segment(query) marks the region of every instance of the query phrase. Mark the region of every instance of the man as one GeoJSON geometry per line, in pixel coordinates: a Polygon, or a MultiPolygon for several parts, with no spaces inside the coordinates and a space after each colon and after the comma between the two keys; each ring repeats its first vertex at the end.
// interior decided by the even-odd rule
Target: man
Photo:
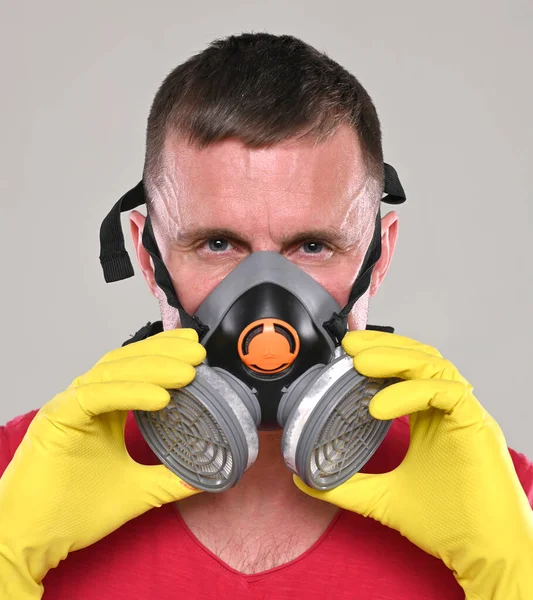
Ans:
{"type": "MultiPolygon", "coordinates": [[[[394,334],[366,330],[369,299],[377,292],[389,267],[397,238],[398,216],[392,211],[381,219],[381,254],[373,269],[371,283],[350,311],[343,346],[363,376],[405,379],[376,395],[370,410],[376,419],[395,419],[389,433],[362,473],[327,493],[309,488],[286,468],[280,450],[281,430],[259,431],[259,457],[234,487],[220,494],[200,493],[157,462],[127,410],[160,410],[170,402],[166,389],[181,388],[193,381],[206,352],[193,329],[185,326],[154,271],[154,259],[142,241],[146,218],[134,211],[129,219],[138,262],[153,295],[159,300],[164,331],[115,349],[38,412],[15,419],[0,432],[0,568],[0,597],[58,599],[135,598],[268,598],[507,599],[530,599],[533,589],[533,483],[533,467],[523,456],[507,451],[500,429],[472,395],[472,387],[434,348],[394,334]]],[[[220,282],[254,252],[277,252],[311,277],[345,307],[370,246],[384,186],[380,126],[372,101],[356,79],[330,59],[293,37],[253,34],[220,40],[173,71],[158,90],[148,121],[144,185],[155,241],[184,313],[192,315],[220,282]]]]}

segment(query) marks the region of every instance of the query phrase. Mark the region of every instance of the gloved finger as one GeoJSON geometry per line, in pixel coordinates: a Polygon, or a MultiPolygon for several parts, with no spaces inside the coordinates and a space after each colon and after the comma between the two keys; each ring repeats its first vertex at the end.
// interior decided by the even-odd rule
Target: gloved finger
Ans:
{"type": "Polygon", "coordinates": [[[171,502],[180,500],[202,492],[195,488],[170,471],[166,466],[162,465],[146,466],[135,463],[136,472],[131,479],[141,483],[145,493],[149,494],[153,500],[151,506],[159,506],[171,502]]]}
{"type": "Polygon", "coordinates": [[[395,471],[382,474],[370,474],[358,473],[344,483],[331,490],[325,491],[320,491],[308,486],[297,476],[293,476],[293,481],[298,488],[309,496],[328,502],[346,510],[360,514],[367,517],[379,518],[388,505],[388,495],[390,490],[394,488],[395,471]]]}
{"type": "MultiPolygon", "coordinates": [[[[160,334],[160,336],[154,336],[150,338],[112,350],[105,355],[97,364],[107,363],[130,357],[154,355],[172,357],[194,365],[200,364],[206,357],[206,349],[196,341],[183,337],[172,335],[166,335],[160,334]]],[[[162,332],[169,334],[173,332],[162,332]]]]}
{"type": "Polygon", "coordinates": [[[74,390],[69,390],[63,394],[75,394],[79,405],[85,414],[90,417],[115,411],[143,410],[154,411],[164,408],[170,400],[170,393],[158,385],[142,382],[119,381],[107,383],[92,383],[84,385],[74,390]]]}
{"type": "Polygon", "coordinates": [[[198,342],[199,340],[198,334],[195,329],[189,328],[175,328],[177,329],[172,329],[161,332],[152,337],[152,339],[170,338],[174,339],[176,338],[187,339],[191,341],[198,342]]]}
{"type": "Polygon", "coordinates": [[[349,331],[342,340],[342,346],[347,354],[354,356],[369,348],[378,347],[392,347],[416,350],[420,351],[435,357],[442,357],[441,353],[436,349],[430,346],[404,336],[390,333],[371,330],[349,331]]]}
{"type": "Polygon", "coordinates": [[[394,384],[378,392],[370,402],[369,411],[374,418],[382,420],[389,420],[434,408],[444,411],[449,416],[466,425],[480,420],[483,416],[483,409],[473,395],[469,386],[459,381],[435,380],[410,380],[394,384]]]}
{"type": "Polygon", "coordinates": [[[177,359],[164,356],[139,356],[98,364],[85,374],[77,378],[73,383],[73,387],[94,383],[119,382],[127,381],[152,383],[167,389],[180,388],[190,383],[195,378],[195,368],[189,364],[177,359]]]}
{"type": "Polygon", "coordinates": [[[368,377],[384,378],[395,377],[403,379],[442,379],[467,383],[454,365],[446,359],[430,355],[420,350],[388,347],[376,347],[363,350],[354,357],[354,368],[360,373],[368,377]]]}

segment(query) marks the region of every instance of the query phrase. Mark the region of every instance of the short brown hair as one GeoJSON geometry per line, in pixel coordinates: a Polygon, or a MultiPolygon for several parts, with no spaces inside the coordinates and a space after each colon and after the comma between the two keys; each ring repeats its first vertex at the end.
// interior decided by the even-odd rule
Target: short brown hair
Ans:
{"type": "Polygon", "coordinates": [[[247,33],[214,41],[205,49],[177,67],[166,77],[156,95],[148,117],[144,177],[149,194],[162,174],[165,140],[169,133],[178,134],[200,147],[229,138],[237,138],[250,147],[265,147],[293,137],[313,136],[319,141],[334,133],[340,124],[347,123],[356,131],[360,142],[368,175],[383,189],[383,159],[380,124],[376,110],[370,96],[354,76],[326,55],[293,36],[262,33],[247,33]]]}

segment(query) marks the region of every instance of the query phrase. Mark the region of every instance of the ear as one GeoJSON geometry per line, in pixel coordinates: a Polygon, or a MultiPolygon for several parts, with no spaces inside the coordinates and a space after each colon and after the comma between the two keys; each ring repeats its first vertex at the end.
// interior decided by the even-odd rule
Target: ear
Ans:
{"type": "Polygon", "coordinates": [[[394,251],[396,244],[398,232],[398,215],[393,210],[381,218],[381,227],[382,231],[381,242],[382,247],[381,256],[374,268],[370,288],[370,296],[373,297],[377,292],[387,273],[394,251]]]}
{"type": "Polygon", "coordinates": [[[155,282],[153,265],[149,254],[142,244],[142,235],[146,219],[146,217],[137,211],[132,211],[130,215],[130,230],[139,266],[152,294],[157,298],[159,298],[158,291],[159,289],[155,282]]]}

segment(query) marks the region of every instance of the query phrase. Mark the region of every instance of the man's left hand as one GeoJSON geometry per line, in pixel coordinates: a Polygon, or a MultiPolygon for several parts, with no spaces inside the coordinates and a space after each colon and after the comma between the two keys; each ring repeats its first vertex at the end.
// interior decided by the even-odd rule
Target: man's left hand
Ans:
{"type": "Polygon", "coordinates": [[[409,449],[401,465],[391,472],[383,474],[358,474],[335,489],[323,493],[308,487],[295,476],[295,484],[307,494],[376,520],[398,531],[423,550],[442,560],[454,573],[469,600],[524,600],[533,598],[533,512],[516,473],[501,429],[473,395],[472,387],[449,361],[445,360],[436,349],[398,335],[372,331],[355,331],[347,334],[342,344],[346,352],[354,358],[354,368],[365,376],[379,378],[399,378],[403,380],[380,391],[370,403],[370,412],[375,418],[385,420],[409,415],[411,438],[409,449]]]}

